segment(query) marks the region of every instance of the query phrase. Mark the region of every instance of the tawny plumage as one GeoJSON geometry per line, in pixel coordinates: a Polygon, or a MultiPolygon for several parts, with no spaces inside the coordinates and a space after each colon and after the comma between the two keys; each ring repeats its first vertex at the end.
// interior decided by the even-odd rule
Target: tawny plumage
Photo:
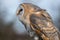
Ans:
{"type": "Polygon", "coordinates": [[[54,26],[54,23],[53,23],[51,18],[49,14],[47,14],[49,13],[45,11],[47,10],[42,9],[39,7],[33,4],[29,3],[24,3],[20,4],[17,10],[17,14],[18,18],[23,24],[31,37],[39,37],[34,39],[36,40],[36,39],[40,40],[38,38],[40,37],[44,40],[60,40],[59,37],[60,34],[58,29],[54,26]]]}

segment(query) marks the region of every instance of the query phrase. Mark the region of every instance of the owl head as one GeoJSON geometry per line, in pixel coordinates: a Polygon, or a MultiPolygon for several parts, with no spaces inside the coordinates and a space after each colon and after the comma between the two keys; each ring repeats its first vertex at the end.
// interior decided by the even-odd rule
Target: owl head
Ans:
{"type": "Polygon", "coordinates": [[[25,22],[29,23],[29,17],[32,13],[33,14],[38,11],[43,10],[41,8],[31,3],[22,3],[22,5],[21,3],[17,9],[17,15],[19,20],[25,23],[25,22]]]}

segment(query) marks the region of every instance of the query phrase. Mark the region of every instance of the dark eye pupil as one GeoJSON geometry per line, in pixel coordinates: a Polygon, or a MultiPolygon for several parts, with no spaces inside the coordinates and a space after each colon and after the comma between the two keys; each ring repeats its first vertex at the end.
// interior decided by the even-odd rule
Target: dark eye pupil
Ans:
{"type": "Polygon", "coordinates": [[[20,9],[20,12],[24,10],[22,9],[20,9]]]}

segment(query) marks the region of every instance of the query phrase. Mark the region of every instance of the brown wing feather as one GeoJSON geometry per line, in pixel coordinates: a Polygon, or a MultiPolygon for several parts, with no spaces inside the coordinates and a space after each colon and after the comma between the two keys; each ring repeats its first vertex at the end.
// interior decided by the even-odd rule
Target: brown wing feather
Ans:
{"type": "Polygon", "coordinates": [[[38,34],[41,36],[44,36],[42,38],[45,40],[59,40],[57,31],[58,31],[54,25],[53,24],[52,20],[50,16],[47,12],[43,11],[41,12],[39,13],[41,14],[31,14],[30,16],[30,20],[32,27],[31,25],[32,30],[33,30],[38,34]],[[40,35],[41,32],[42,35],[40,35]],[[53,37],[53,38],[52,39],[52,37],[53,37]],[[56,37],[56,38],[55,39],[55,37],[56,37]]]}

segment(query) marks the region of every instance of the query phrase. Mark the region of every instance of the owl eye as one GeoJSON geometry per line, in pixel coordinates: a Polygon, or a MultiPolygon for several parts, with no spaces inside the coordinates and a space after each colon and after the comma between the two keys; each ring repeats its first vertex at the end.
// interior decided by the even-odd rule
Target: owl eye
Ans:
{"type": "Polygon", "coordinates": [[[19,14],[22,15],[23,14],[23,10],[22,7],[19,11],[19,14]]]}
{"type": "Polygon", "coordinates": [[[20,12],[24,10],[22,9],[20,9],[20,12]]]}

